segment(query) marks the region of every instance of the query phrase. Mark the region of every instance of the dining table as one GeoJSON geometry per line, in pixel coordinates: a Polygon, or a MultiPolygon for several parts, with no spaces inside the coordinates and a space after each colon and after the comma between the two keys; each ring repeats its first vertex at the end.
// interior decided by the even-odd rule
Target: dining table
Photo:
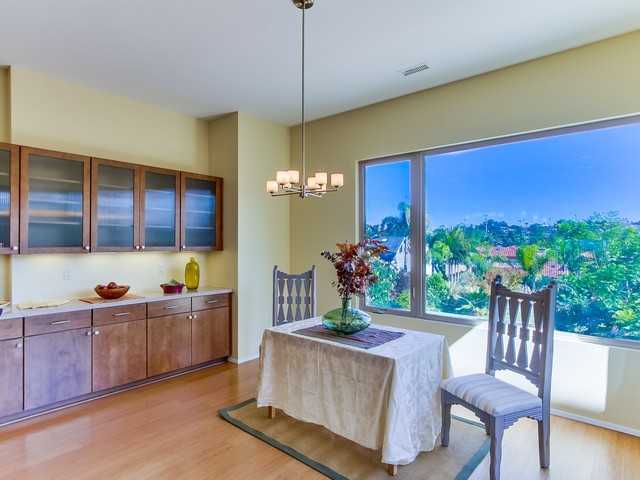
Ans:
{"type": "Polygon", "coordinates": [[[269,415],[273,416],[277,409],[298,420],[323,426],[330,431],[365,447],[381,451],[381,462],[386,464],[390,474],[396,474],[397,466],[412,463],[421,452],[427,452],[435,449],[441,430],[441,409],[440,382],[453,375],[447,341],[443,335],[373,324],[361,332],[349,335],[338,334],[323,327],[321,317],[317,317],[264,329],[260,350],[260,367],[257,398],[257,407],[269,407],[269,415]]]}

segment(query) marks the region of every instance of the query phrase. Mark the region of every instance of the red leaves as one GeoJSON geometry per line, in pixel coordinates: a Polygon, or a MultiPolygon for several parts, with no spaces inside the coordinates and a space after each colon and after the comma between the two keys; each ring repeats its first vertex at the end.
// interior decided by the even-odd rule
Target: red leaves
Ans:
{"type": "Polygon", "coordinates": [[[343,298],[349,298],[357,294],[364,294],[368,286],[377,282],[377,278],[371,269],[370,262],[371,258],[377,257],[388,249],[376,240],[365,240],[355,244],[346,242],[337,244],[338,252],[333,253],[328,251],[321,252],[321,255],[333,264],[337,274],[337,280],[331,283],[337,288],[339,295],[343,298]]]}

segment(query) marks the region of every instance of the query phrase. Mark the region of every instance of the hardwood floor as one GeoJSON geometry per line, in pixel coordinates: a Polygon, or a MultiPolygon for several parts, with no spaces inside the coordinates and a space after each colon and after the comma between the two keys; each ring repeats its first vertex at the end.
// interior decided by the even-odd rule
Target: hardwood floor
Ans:
{"type": "MultiPolygon", "coordinates": [[[[217,409],[255,396],[257,361],[242,366],[222,365],[157,384],[151,385],[0,429],[0,479],[216,479],[320,479],[325,478],[297,461],[239,430],[217,417],[217,409]]],[[[504,442],[503,478],[523,480],[544,478],[569,479],[640,479],[640,439],[630,436],[555,417],[552,423],[552,468],[547,472],[538,469],[535,423],[524,421],[507,431],[504,442]]],[[[471,478],[488,479],[488,464],[485,460],[471,478]]]]}

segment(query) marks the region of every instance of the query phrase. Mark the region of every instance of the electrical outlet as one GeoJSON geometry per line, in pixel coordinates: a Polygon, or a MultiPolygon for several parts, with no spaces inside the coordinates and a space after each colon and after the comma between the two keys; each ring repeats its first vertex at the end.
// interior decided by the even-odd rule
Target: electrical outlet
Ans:
{"type": "Polygon", "coordinates": [[[71,279],[71,271],[68,269],[64,269],[62,273],[62,277],[64,281],[70,281],[71,279]]]}

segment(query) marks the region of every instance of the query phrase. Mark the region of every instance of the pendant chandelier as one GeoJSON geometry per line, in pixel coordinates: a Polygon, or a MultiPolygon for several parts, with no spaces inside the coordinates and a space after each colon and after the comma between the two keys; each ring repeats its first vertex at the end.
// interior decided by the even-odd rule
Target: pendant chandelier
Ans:
{"type": "Polygon", "coordinates": [[[344,178],[342,173],[333,173],[329,175],[325,172],[316,172],[314,176],[308,177],[305,184],[306,170],[305,145],[305,11],[313,6],[315,0],[292,0],[293,4],[302,11],[302,83],[301,114],[301,153],[302,167],[301,172],[297,170],[276,171],[276,180],[266,181],[266,191],[273,196],[285,196],[296,195],[301,198],[314,197],[319,198],[330,192],[335,192],[344,185],[344,178]]]}

